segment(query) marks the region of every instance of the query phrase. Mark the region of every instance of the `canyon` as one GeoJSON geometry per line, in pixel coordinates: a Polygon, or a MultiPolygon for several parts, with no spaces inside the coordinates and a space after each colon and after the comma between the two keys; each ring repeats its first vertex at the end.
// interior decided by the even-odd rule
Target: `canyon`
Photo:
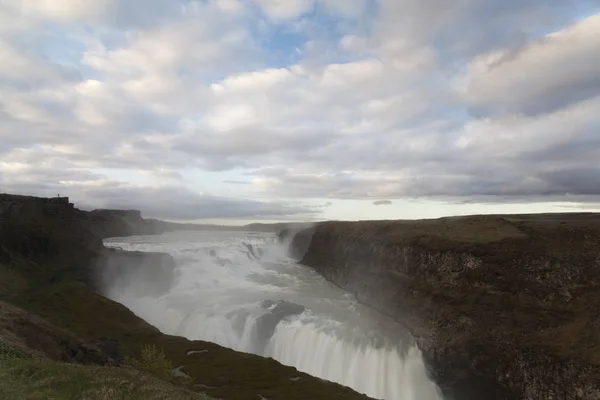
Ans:
{"type": "MultiPolygon", "coordinates": [[[[132,210],[81,211],[66,198],[41,198],[8,194],[1,194],[0,199],[0,360],[3,373],[19,367],[21,353],[35,358],[24,362],[31,371],[51,369],[58,370],[80,368],[80,377],[101,372],[114,381],[114,370],[87,370],[90,365],[122,368],[121,376],[133,376],[148,385],[151,379],[123,364],[125,360],[141,360],[143,346],[156,346],[173,366],[173,383],[151,383],[165,391],[165,385],[183,390],[186,398],[243,400],[265,398],[271,400],[338,399],[369,399],[350,388],[314,377],[271,359],[237,351],[209,342],[165,334],[136,315],[125,306],[103,295],[103,278],[126,276],[133,281],[143,273],[156,277],[156,285],[146,287],[151,294],[160,295],[172,280],[175,260],[167,254],[127,251],[104,247],[103,238],[144,232],[135,223],[143,222],[139,212],[132,210]],[[49,362],[69,363],[56,365],[49,362]]],[[[25,380],[18,374],[5,377],[24,389],[44,382],[25,380]]],[[[113,391],[112,381],[99,382],[113,391]]],[[[22,393],[13,398],[26,398],[22,393]]],[[[126,286],[128,281],[116,281],[126,286]]],[[[47,387],[52,391],[59,387],[47,387]]]]}
{"type": "Polygon", "coordinates": [[[363,303],[376,309],[406,326],[414,336],[430,370],[430,374],[448,399],[592,400],[600,397],[600,215],[584,213],[579,214],[499,215],[458,217],[413,221],[324,222],[291,236],[290,254],[334,283],[351,292],[363,303]]]}

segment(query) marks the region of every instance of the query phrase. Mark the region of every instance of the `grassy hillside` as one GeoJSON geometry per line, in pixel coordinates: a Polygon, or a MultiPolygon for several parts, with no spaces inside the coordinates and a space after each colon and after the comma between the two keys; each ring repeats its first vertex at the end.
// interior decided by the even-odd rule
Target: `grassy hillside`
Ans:
{"type": "Polygon", "coordinates": [[[47,398],[66,399],[79,389],[84,390],[88,399],[137,398],[185,398],[190,394],[184,390],[168,392],[174,383],[187,390],[226,400],[266,399],[273,400],[305,400],[368,399],[348,388],[307,375],[270,359],[238,352],[210,343],[166,335],[136,316],[129,309],[95,292],[93,275],[101,260],[110,255],[94,232],[89,215],[76,209],[61,210],[53,207],[50,213],[41,208],[21,213],[0,216],[0,311],[11,317],[0,318],[0,341],[14,351],[44,357],[40,359],[3,358],[0,392],[9,393],[12,398],[47,398]],[[138,371],[123,367],[105,367],[114,361],[96,344],[108,340],[115,344],[118,355],[131,359],[136,366],[143,365],[142,345],[153,346],[165,355],[166,362],[190,378],[181,380],[168,376],[169,382],[158,382],[138,371]],[[188,355],[189,350],[204,351],[188,355]],[[60,362],[77,363],[79,365],[65,365],[60,362]],[[82,382],[80,387],[73,380],[82,382]]]}
{"type": "Polygon", "coordinates": [[[41,399],[136,399],[210,399],[181,386],[176,377],[170,376],[171,368],[166,362],[162,364],[162,374],[155,368],[145,368],[155,366],[156,354],[145,355],[135,368],[123,366],[116,368],[117,360],[113,360],[93,343],[86,343],[67,331],[58,328],[43,319],[12,305],[0,301],[0,391],[2,400],[41,399]]]}
{"type": "Polygon", "coordinates": [[[105,366],[85,366],[69,363],[61,363],[42,358],[35,358],[25,353],[0,343],[0,391],[3,400],[48,400],[52,399],[77,400],[83,399],[112,400],[160,400],[164,399],[183,400],[208,400],[209,398],[160,379],[148,373],[131,368],[120,368],[105,366]]]}

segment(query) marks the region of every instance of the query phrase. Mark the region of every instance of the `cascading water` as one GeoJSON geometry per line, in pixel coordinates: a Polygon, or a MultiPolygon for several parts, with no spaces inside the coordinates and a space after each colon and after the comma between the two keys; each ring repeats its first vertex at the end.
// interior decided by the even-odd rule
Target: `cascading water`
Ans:
{"type": "Polygon", "coordinates": [[[167,252],[174,256],[177,262],[173,284],[165,293],[157,297],[155,291],[144,290],[156,283],[151,273],[127,280],[127,285],[113,283],[106,288],[106,295],[121,303],[165,333],[183,336],[193,340],[211,341],[236,350],[267,356],[315,376],[340,383],[375,398],[390,400],[440,400],[439,389],[428,379],[420,352],[401,326],[357,302],[352,296],[327,281],[311,269],[299,265],[285,256],[285,252],[272,234],[229,232],[175,232],[162,235],[107,239],[105,244],[127,250],[167,252]]]}

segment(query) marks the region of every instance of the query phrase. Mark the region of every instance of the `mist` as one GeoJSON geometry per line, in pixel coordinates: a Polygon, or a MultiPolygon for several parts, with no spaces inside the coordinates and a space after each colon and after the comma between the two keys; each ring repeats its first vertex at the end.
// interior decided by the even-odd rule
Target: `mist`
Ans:
{"type": "Polygon", "coordinates": [[[142,268],[130,267],[108,268],[101,278],[103,294],[121,303],[164,333],[183,336],[189,339],[210,341],[236,350],[268,357],[312,375],[342,384],[375,398],[390,400],[440,400],[441,396],[438,387],[428,378],[421,354],[409,333],[401,325],[361,304],[350,294],[330,283],[314,271],[295,262],[302,253],[297,252],[292,259],[288,253],[288,245],[293,235],[283,237],[267,233],[221,232],[172,232],[161,235],[107,239],[105,243],[110,248],[142,252],[145,264],[142,268]],[[158,256],[152,252],[164,252],[170,256],[158,256]]]}

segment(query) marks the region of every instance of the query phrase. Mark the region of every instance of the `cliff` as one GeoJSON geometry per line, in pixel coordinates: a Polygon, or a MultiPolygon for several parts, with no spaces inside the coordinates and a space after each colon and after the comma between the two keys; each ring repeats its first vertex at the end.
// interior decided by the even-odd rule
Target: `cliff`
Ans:
{"type": "Polygon", "coordinates": [[[165,232],[165,227],[152,220],[142,218],[140,210],[123,210],[99,209],[87,212],[76,209],[67,197],[46,198],[9,194],[0,194],[0,219],[27,219],[33,216],[51,217],[57,219],[77,219],[77,224],[99,238],[136,235],[159,234],[165,232]]]}
{"type": "Polygon", "coordinates": [[[377,309],[404,324],[412,331],[430,369],[432,378],[441,386],[447,399],[598,400],[600,395],[600,216],[596,214],[557,214],[551,215],[477,216],[415,221],[327,222],[296,234],[290,250],[305,264],[314,268],[329,280],[354,293],[360,301],[377,309]]]}
{"type": "MultiPolygon", "coordinates": [[[[24,389],[10,398],[27,398],[28,383],[19,371],[21,367],[11,361],[5,365],[3,355],[26,350],[45,355],[52,360],[87,364],[114,365],[114,360],[125,358],[141,359],[141,345],[152,345],[164,352],[169,362],[190,377],[178,383],[190,391],[225,400],[241,400],[263,398],[271,400],[340,399],[368,399],[344,386],[316,378],[270,359],[234,351],[209,342],[191,341],[181,337],[166,335],[136,316],[126,307],[102,296],[103,279],[117,275],[125,279],[138,279],[140,269],[152,268],[154,276],[160,277],[152,288],[159,296],[173,276],[174,259],[166,254],[127,252],[103,247],[102,238],[113,229],[102,225],[106,218],[139,218],[137,213],[108,210],[89,212],[78,210],[66,199],[55,200],[5,195],[0,197],[0,376],[0,392],[7,381],[24,389]],[[6,338],[10,338],[9,349],[4,348],[6,338]]],[[[52,370],[60,381],[62,372],[88,383],[95,378],[95,373],[84,369],[74,371],[71,367],[46,363],[26,364],[25,368],[32,371],[52,370]]],[[[98,374],[129,376],[134,374],[129,367],[116,374],[113,369],[93,369],[98,374]]],[[[46,387],[44,394],[53,393],[54,387],[46,387]]],[[[135,380],[148,381],[135,372],[135,380]]],[[[91,394],[85,398],[107,398],[91,394]]],[[[79,397],[82,392],[74,392],[71,398],[79,397]]],[[[37,383],[48,385],[49,380],[43,380],[37,383]]]]}
{"type": "Polygon", "coordinates": [[[165,227],[158,223],[154,220],[142,218],[141,212],[137,210],[96,209],[87,213],[88,217],[87,227],[98,236],[103,238],[112,237],[120,237],[136,235],[151,235],[164,233],[166,231],[165,227]]]}

